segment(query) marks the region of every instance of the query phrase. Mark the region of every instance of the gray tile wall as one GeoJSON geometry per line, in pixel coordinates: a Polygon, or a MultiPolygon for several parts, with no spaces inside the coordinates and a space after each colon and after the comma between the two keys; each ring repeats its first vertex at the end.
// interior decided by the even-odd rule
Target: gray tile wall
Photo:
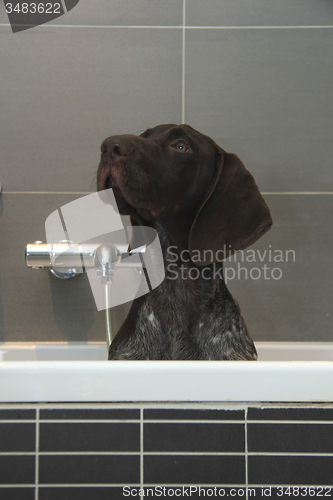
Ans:
{"type": "MultiPolygon", "coordinates": [[[[57,280],[45,270],[36,271],[25,268],[24,248],[27,243],[45,239],[44,221],[49,214],[64,204],[94,190],[100,143],[107,136],[118,133],[138,133],[160,123],[186,123],[211,136],[226,150],[237,153],[255,177],[271,209],[274,221],[273,229],[252,247],[254,259],[247,253],[227,265],[230,289],[241,305],[248,325],[255,340],[296,341],[332,341],[332,243],[333,182],[332,169],[333,145],[333,4],[331,0],[204,0],[101,0],[97,2],[81,0],[73,10],[46,25],[12,34],[2,1],[0,5],[0,65],[1,69],[0,182],[4,188],[0,200],[0,341],[104,341],[104,314],[96,310],[86,275],[67,282],[57,280]]],[[[116,326],[121,323],[129,307],[125,304],[115,311],[116,326]]]]}

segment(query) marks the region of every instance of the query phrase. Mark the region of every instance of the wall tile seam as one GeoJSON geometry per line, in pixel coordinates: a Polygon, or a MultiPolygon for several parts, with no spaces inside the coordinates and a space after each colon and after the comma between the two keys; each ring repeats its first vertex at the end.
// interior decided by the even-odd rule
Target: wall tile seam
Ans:
{"type": "Polygon", "coordinates": [[[245,450],[241,451],[178,451],[162,451],[164,450],[156,451],[158,450],[150,451],[147,450],[142,453],[147,456],[152,456],[156,455],[161,456],[161,455],[166,456],[245,456],[245,450]]]}
{"type": "Polygon", "coordinates": [[[227,402],[206,401],[202,402],[181,402],[132,402],[128,403],[120,402],[100,402],[78,402],[74,403],[68,402],[59,402],[47,403],[43,402],[27,403],[12,402],[8,403],[4,402],[0,402],[0,415],[2,410],[19,410],[23,412],[27,410],[35,410],[39,408],[44,411],[63,410],[76,410],[74,411],[91,410],[131,410],[135,411],[140,409],[147,410],[199,410],[203,412],[212,410],[229,412],[238,411],[245,411],[246,408],[258,410],[291,410],[295,409],[300,410],[322,410],[333,409],[333,402],[256,402],[232,402],[231,404],[227,402]]]}
{"type": "MultiPolygon", "coordinates": [[[[44,456],[92,456],[96,455],[101,456],[140,456],[140,450],[132,450],[128,451],[124,450],[115,450],[105,451],[96,449],[98,450],[90,450],[79,451],[81,450],[68,451],[64,450],[60,451],[53,450],[43,451],[38,452],[39,457],[44,456]]],[[[0,456],[35,456],[37,452],[33,451],[4,451],[0,452],[0,456]]],[[[156,454],[155,452],[150,454],[156,454]]],[[[161,454],[158,451],[157,454],[161,454]]]]}
{"type": "Polygon", "coordinates": [[[21,484],[0,484],[0,489],[3,488],[11,488],[20,489],[24,488],[35,489],[35,485],[31,483],[25,483],[21,484]]]}
{"type": "MultiPolygon", "coordinates": [[[[86,456],[94,455],[107,456],[119,456],[117,455],[126,456],[136,456],[140,455],[140,450],[132,450],[128,451],[124,450],[111,450],[107,451],[99,450],[90,450],[79,451],[81,450],[68,451],[64,450],[60,451],[52,450],[46,451],[39,451],[38,454],[40,456],[86,456]]],[[[36,451],[4,451],[0,452],[0,456],[32,456],[36,455],[36,451]]]]}
{"type": "MultiPolygon", "coordinates": [[[[243,451],[239,452],[217,451],[166,451],[145,451],[141,452],[140,450],[132,451],[97,451],[39,451],[37,455],[41,456],[89,456],[138,456],[142,455],[149,456],[159,456],[163,455],[168,456],[226,456],[232,455],[237,456],[242,456],[246,453],[243,451]]],[[[0,456],[35,456],[36,452],[34,451],[12,451],[8,452],[0,452],[0,456]]]]}
{"type": "Polygon", "coordinates": [[[107,420],[98,420],[100,419],[92,420],[87,420],[81,419],[75,420],[77,419],[69,420],[54,420],[44,419],[46,420],[41,419],[40,422],[42,424],[76,424],[90,424],[94,425],[99,424],[136,424],[136,425],[140,424],[140,419],[136,420],[111,420],[113,419],[107,420]]]}
{"type": "MultiPolygon", "coordinates": [[[[167,26],[159,25],[68,25],[44,24],[42,25],[33,26],[35,30],[37,27],[38,29],[49,28],[66,29],[70,28],[83,29],[126,29],[126,30],[131,29],[135,30],[140,29],[144,29],[151,30],[149,29],[162,30],[182,30],[184,26],[180,25],[165,25],[167,26]]],[[[11,24],[7,23],[0,23],[0,27],[11,27],[11,24]]]]}
{"type": "MultiPolygon", "coordinates": [[[[228,411],[239,410],[243,410],[247,407],[263,408],[266,404],[278,405],[283,407],[296,406],[297,408],[298,403],[290,402],[265,403],[258,401],[241,402],[197,401],[192,402],[190,401],[152,401],[151,400],[138,402],[114,401],[97,402],[93,401],[69,402],[65,401],[51,402],[0,402],[0,409],[19,409],[23,410],[39,408],[45,410],[54,410],[58,409],[79,410],[102,409],[115,410],[132,409],[138,410],[141,408],[145,410],[177,410],[181,409],[190,410],[224,410],[228,411]]],[[[333,406],[333,403],[315,403],[317,402],[304,405],[310,407],[326,404],[333,406]]],[[[94,343],[101,344],[105,344],[105,342],[89,342],[88,344],[94,343]]],[[[42,344],[48,344],[48,342],[36,342],[42,344]]],[[[59,341],[57,344],[65,344],[59,341]]]]}
{"type": "Polygon", "coordinates": [[[332,425],[333,423],[333,419],[328,421],[322,420],[308,420],[310,421],[304,420],[249,420],[248,423],[249,425],[253,424],[258,425],[263,424],[263,425],[267,424],[278,425],[283,424],[290,425],[294,424],[299,425],[307,424],[312,425],[332,425]]]}
{"type": "Polygon", "coordinates": [[[329,195],[333,195],[333,191],[295,191],[291,192],[287,191],[283,192],[284,191],[276,192],[261,191],[261,194],[266,196],[277,195],[283,196],[285,195],[296,196],[300,195],[309,196],[313,196],[318,195],[316,196],[329,195]]]}
{"type": "MultiPolygon", "coordinates": [[[[225,420],[215,421],[206,420],[198,421],[193,421],[189,420],[185,421],[181,420],[181,421],[166,420],[148,421],[143,420],[144,425],[168,424],[172,424],[176,425],[187,424],[204,425],[209,424],[209,425],[213,424],[218,425],[222,424],[231,425],[240,425],[244,424],[244,420],[239,420],[223,421],[225,420]]],[[[101,424],[105,425],[120,424],[132,424],[136,425],[140,424],[140,421],[132,420],[133,421],[109,420],[104,421],[94,420],[87,421],[83,420],[69,420],[65,421],[59,420],[40,420],[40,424],[44,425],[51,424],[61,425],[72,424],[87,424],[92,425],[101,424]]],[[[0,420],[0,425],[3,424],[32,424],[36,421],[32,420],[0,420]]]]}
{"type": "MultiPolygon", "coordinates": [[[[273,451],[269,452],[263,451],[234,452],[230,451],[190,451],[142,451],[100,451],[96,450],[96,451],[47,451],[38,451],[38,457],[46,456],[50,457],[63,456],[139,456],[218,456],[272,456],[287,457],[291,456],[298,457],[333,457],[333,453],[319,452],[297,452],[287,451],[279,452],[273,451]]],[[[36,451],[10,451],[8,452],[0,452],[0,456],[36,456],[36,451]]]]}
{"type": "MultiPolygon", "coordinates": [[[[127,483],[38,483],[38,489],[43,488],[93,488],[113,488],[118,487],[129,486],[140,487],[140,483],[134,483],[129,482],[127,483]]],[[[31,483],[14,484],[10,483],[6,484],[0,484],[0,488],[28,488],[35,489],[35,484],[31,483]]]]}
{"type": "MultiPolygon", "coordinates": [[[[2,195],[58,195],[86,195],[95,194],[95,191],[46,191],[40,190],[42,191],[2,191],[2,195]]],[[[47,342],[36,342],[30,341],[32,342],[7,342],[13,344],[37,344],[44,345],[49,343],[47,342]]],[[[51,344],[60,345],[64,343],[60,341],[58,342],[53,342],[51,344]]],[[[104,344],[103,342],[92,342],[98,345],[104,344]]],[[[5,341],[1,343],[6,343],[5,341]]]]}
{"type": "Polygon", "coordinates": [[[269,402],[255,403],[249,402],[247,408],[250,409],[266,411],[269,410],[322,410],[333,409],[333,402],[273,402],[269,402]]]}
{"type": "Polygon", "coordinates": [[[275,30],[310,29],[332,29],[333,25],[289,25],[291,26],[285,25],[274,25],[270,26],[268,25],[264,25],[248,26],[244,25],[242,26],[185,26],[185,30],[268,30],[272,29],[275,30]]]}
{"type": "MultiPolygon", "coordinates": [[[[25,488],[30,488],[34,490],[35,490],[35,483],[31,482],[33,483],[1,483],[0,486],[0,490],[1,492],[1,488],[16,488],[20,489],[25,488]]],[[[7,500],[6,498],[2,500],[7,500]]]]}
{"type": "Polygon", "coordinates": [[[140,488],[142,488],[144,481],[144,427],[143,423],[144,415],[144,410],[142,407],[140,410],[140,488]]]}
{"type": "Polygon", "coordinates": [[[32,420],[0,420],[0,425],[3,424],[35,424],[36,420],[34,419],[30,419],[32,420]]]}
{"type": "Polygon", "coordinates": [[[273,452],[275,451],[270,452],[254,451],[249,451],[248,454],[250,456],[282,456],[286,457],[293,456],[305,457],[303,456],[312,457],[333,457],[333,453],[309,452],[287,452],[289,451],[281,452],[273,452]]]}
{"type": "Polygon", "coordinates": [[[36,419],[35,426],[36,424],[35,433],[35,500],[38,500],[38,495],[39,473],[39,458],[40,432],[39,423],[40,409],[36,407],[36,419]]]}
{"type": "MultiPolygon", "coordinates": [[[[83,196],[88,195],[96,193],[87,191],[77,192],[73,191],[69,192],[65,191],[59,191],[55,192],[49,191],[3,191],[2,195],[3,194],[8,195],[56,195],[60,196],[65,195],[81,195],[83,196]]],[[[285,191],[274,192],[270,191],[261,191],[261,194],[265,196],[326,196],[324,195],[333,196],[333,191],[291,191],[293,192],[285,191]]],[[[40,342],[41,344],[45,344],[44,342],[40,342]]],[[[98,342],[99,345],[103,342],[98,342]]],[[[18,341],[17,344],[21,344],[18,341]]],[[[30,343],[35,343],[34,341],[30,343]]],[[[182,121],[185,122],[185,120],[182,121]]]]}
{"type": "MultiPolygon", "coordinates": [[[[245,413],[245,422],[244,429],[245,449],[245,480],[246,488],[248,488],[249,476],[248,457],[248,408],[246,408],[245,413]]],[[[245,496],[248,497],[248,495],[245,496]]]]}
{"type": "MultiPolygon", "coordinates": [[[[0,411],[5,410],[22,410],[22,412],[29,410],[35,410],[37,407],[44,411],[66,410],[77,411],[92,411],[101,410],[116,411],[129,410],[139,412],[140,408],[149,411],[156,410],[161,411],[165,410],[170,411],[199,411],[203,413],[205,411],[223,411],[227,412],[242,411],[248,408],[257,410],[284,409],[325,409],[329,408],[333,409],[333,401],[259,401],[255,400],[247,401],[241,401],[197,400],[193,401],[179,400],[167,400],[163,401],[159,400],[133,401],[129,402],[121,400],[101,401],[103,402],[91,400],[73,402],[60,400],[51,402],[37,401],[26,402],[6,401],[0,402],[0,411]]],[[[167,365],[173,361],[161,361],[167,365]]],[[[307,344],[317,344],[317,342],[307,342],[307,344]]],[[[47,342],[38,342],[42,344],[50,344],[47,342]]],[[[17,344],[20,342],[11,342],[11,344],[17,344]]],[[[96,344],[93,341],[86,344],[96,344]]],[[[105,342],[96,342],[99,345],[105,342]]],[[[303,342],[290,342],[296,344],[303,342]]],[[[325,344],[328,342],[320,342],[319,343],[325,344]]],[[[0,348],[4,343],[0,343],[0,348]]],[[[133,361],[134,364],[138,363],[133,361]]]]}
{"type": "Polygon", "coordinates": [[[186,66],[186,0],[182,0],[182,43],[182,66],[181,85],[182,89],[181,90],[181,117],[182,123],[185,123],[185,82],[186,70],[185,72],[186,66]]]}
{"type": "MultiPolygon", "coordinates": [[[[231,425],[244,425],[245,420],[194,420],[196,421],[188,420],[143,420],[143,425],[154,424],[172,424],[176,425],[185,424],[208,425],[213,424],[224,425],[222,424],[231,425]]],[[[293,425],[291,424],[300,425],[333,425],[333,417],[332,420],[252,420],[248,419],[248,424],[261,425],[271,424],[274,425],[293,425]]],[[[40,424],[85,424],[90,424],[94,425],[99,424],[136,424],[136,425],[140,424],[140,420],[76,420],[44,420],[40,419],[40,424]]],[[[31,420],[0,420],[0,424],[35,424],[35,419],[31,420]]]]}
{"type": "MultiPolygon", "coordinates": [[[[139,483],[131,483],[62,483],[40,483],[38,488],[62,488],[66,487],[71,488],[116,488],[126,486],[141,487],[139,483]]],[[[177,483],[144,483],[143,486],[148,487],[164,486],[169,487],[187,487],[194,486],[208,488],[214,487],[225,488],[244,488],[246,484],[239,484],[233,483],[227,484],[223,483],[217,484],[204,483],[206,484],[190,483],[183,484],[177,483]]],[[[30,483],[24,483],[20,484],[0,484],[0,488],[34,488],[34,484],[30,483]]]]}
{"type": "Polygon", "coordinates": [[[178,425],[183,424],[194,424],[198,425],[207,424],[228,424],[243,425],[245,421],[246,420],[164,420],[160,419],[162,420],[144,420],[144,424],[169,424],[174,424],[178,425]]]}
{"type": "Polygon", "coordinates": [[[36,451],[16,451],[10,450],[12,451],[2,451],[0,452],[0,456],[34,456],[36,455],[36,451]]]}
{"type": "MultiPolygon", "coordinates": [[[[79,29],[130,29],[138,30],[136,29],[172,30],[196,30],[271,30],[287,30],[320,29],[332,29],[333,25],[273,25],[271,26],[267,25],[245,26],[247,25],[233,26],[211,26],[209,25],[205,26],[185,25],[187,26],[179,25],[165,25],[167,26],[159,25],[70,25],[48,24],[44,25],[34,26],[34,29],[39,28],[39,29],[43,28],[72,29],[74,28],[79,29]]],[[[0,23],[0,27],[11,27],[10,23],[0,23]]]]}
{"type": "MultiPolygon", "coordinates": [[[[128,483],[124,484],[112,483],[88,483],[84,484],[80,483],[60,483],[56,484],[48,483],[39,483],[39,488],[80,488],[121,488],[124,486],[142,487],[139,483],[128,483]]],[[[186,488],[192,486],[207,488],[214,488],[215,486],[218,488],[246,488],[245,484],[203,484],[199,484],[193,483],[189,484],[167,483],[169,484],[161,483],[144,483],[144,487],[153,488],[157,486],[178,487],[184,486],[186,488]]],[[[266,485],[253,483],[248,486],[248,488],[266,488],[270,487],[275,488],[282,488],[280,487],[289,488],[297,487],[314,488],[328,488],[332,487],[332,484],[321,485],[313,484],[302,485],[298,484],[292,485],[283,483],[277,484],[278,483],[266,485]]],[[[26,488],[34,489],[35,485],[32,483],[23,483],[21,484],[0,484],[0,488],[15,488],[19,489],[26,488]]]]}

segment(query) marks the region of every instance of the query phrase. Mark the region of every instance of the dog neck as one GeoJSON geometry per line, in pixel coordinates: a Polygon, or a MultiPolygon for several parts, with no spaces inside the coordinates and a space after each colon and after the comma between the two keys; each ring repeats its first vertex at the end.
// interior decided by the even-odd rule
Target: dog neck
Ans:
{"type": "Polygon", "coordinates": [[[188,236],[190,232],[193,222],[193,216],[189,215],[187,218],[184,214],[172,220],[166,217],[160,217],[156,219],[155,228],[158,232],[161,239],[163,231],[165,236],[164,240],[167,239],[169,246],[173,246],[177,247],[177,252],[181,252],[188,249],[188,236]]]}
{"type": "Polygon", "coordinates": [[[172,268],[174,270],[176,266],[181,274],[186,280],[189,275],[196,277],[196,279],[211,283],[215,281],[219,282],[219,286],[225,286],[223,271],[223,262],[217,262],[204,266],[200,266],[199,263],[194,262],[190,259],[190,255],[186,244],[179,246],[170,241],[166,232],[159,222],[155,222],[154,227],[158,234],[161,245],[166,273],[167,274],[167,270],[172,268]]]}

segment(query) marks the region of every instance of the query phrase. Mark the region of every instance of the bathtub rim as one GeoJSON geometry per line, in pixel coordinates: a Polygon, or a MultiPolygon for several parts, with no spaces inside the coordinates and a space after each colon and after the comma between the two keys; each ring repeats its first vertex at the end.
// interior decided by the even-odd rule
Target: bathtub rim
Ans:
{"type": "Polygon", "coordinates": [[[333,402],[333,361],[301,361],[297,362],[279,361],[263,361],[259,363],[243,361],[120,361],[115,362],[101,361],[32,361],[28,362],[9,361],[0,363],[0,403],[65,402],[232,402],[297,402],[318,403],[333,402]]]}

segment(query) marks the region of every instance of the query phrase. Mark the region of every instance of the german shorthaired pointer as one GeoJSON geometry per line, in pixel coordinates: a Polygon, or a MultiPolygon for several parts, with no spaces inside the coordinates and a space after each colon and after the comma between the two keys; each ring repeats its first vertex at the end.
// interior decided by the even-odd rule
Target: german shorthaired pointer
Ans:
{"type": "Polygon", "coordinates": [[[112,187],[120,214],[130,216],[132,225],[150,226],[157,230],[162,248],[166,275],[162,284],[149,293],[134,300],[128,315],[110,346],[109,359],[200,360],[255,360],[257,356],[255,347],[246,326],[238,304],[229,292],[223,278],[222,260],[235,252],[246,248],[262,236],[273,225],[270,212],[259,191],[251,174],[247,171],[238,157],[223,150],[211,139],[188,126],[167,124],[150,128],[139,136],[129,135],[112,136],[106,139],[101,146],[101,161],[98,169],[97,182],[98,192],[112,187]]]}

